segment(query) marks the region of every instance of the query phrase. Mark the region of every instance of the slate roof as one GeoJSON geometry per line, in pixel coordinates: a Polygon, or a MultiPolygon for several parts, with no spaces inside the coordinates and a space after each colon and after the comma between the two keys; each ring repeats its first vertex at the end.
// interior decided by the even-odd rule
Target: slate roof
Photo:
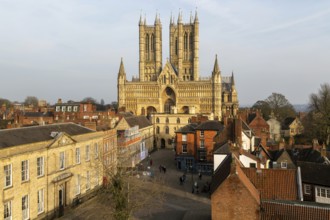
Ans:
{"type": "Polygon", "coordinates": [[[307,162],[298,162],[297,165],[301,168],[302,182],[307,183],[329,187],[330,187],[330,176],[329,178],[330,170],[330,165],[326,165],[322,164],[307,162]]]}
{"type": "Polygon", "coordinates": [[[256,117],[256,113],[249,113],[247,120],[248,124],[250,124],[256,117]]]}
{"type": "Polygon", "coordinates": [[[51,140],[54,138],[50,136],[51,132],[64,132],[71,136],[89,133],[94,132],[93,130],[81,126],[77,124],[71,123],[64,123],[62,124],[56,124],[41,126],[30,127],[10,129],[0,130],[0,149],[12,146],[22,145],[27,144],[51,140]]]}
{"type": "Polygon", "coordinates": [[[25,112],[23,115],[23,116],[28,117],[53,117],[53,113],[51,112],[25,112]]]}
{"type": "Polygon", "coordinates": [[[282,129],[289,129],[289,125],[297,118],[294,117],[289,117],[285,118],[282,124],[282,129]]]}
{"type": "Polygon", "coordinates": [[[255,187],[260,193],[261,199],[268,199],[291,200],[297,200],[297,189],[296,174],[296,170],[292,169],[281,170],[279,169],[264,169],[258,170],[254,168],[242,168],[243,171],[250,180],[255,187]]]}
{"type": "Polygon", "coordinates": [[[214,149],[214,154],[229,154],[231,153],[230,146],[228,143],[228,142],[224,143],[215,143],[214,147],[215,151],[214,149]]]}
{"type": "Polygon", "coordinates": [[[307,148],[299,149],[301,148],[287,149],[283,149],[275,151],[269,151],[273,161],[275,161],[281,156],[284,151],[287,151],[291,159],[296,165],[298,161],[312,162],[317,163],[324,163],[325,159],[324,159],[319,151],[315,150],[311,147],[312,148],[307,148]]]}
{"type": "Polygon", "coordinates": [[[232,156],[231,154],[228,154],[225,158],[217,168],[214,173],[212,177],[211,186],[211,194],[218,188],[225,179],[229,176],[231,168],[232,156]]]}
{"type": "Polygon", "coordinates": [[[219,121],[209,120],[211,121],[207,121],[203,122],[194,129],[197,130],[207,130],[222,131],[224,129],[224,125],[220,122],[219,121]]]}
{"type": "Polygon", "coordinates": [[[129,117],[125,117],[125,119],[129,125],[130,127],[139,126],[139,130],[140,129],[147,127],[152,126],[152,123],[144,116],[133,116],[129,117]]]}
{"type": "Polygon", "coordinates": [[[195,128],[199,125],[196,123],[189,123],[191,124],[186,125],[183,127],[182,127],[175,132],[176,133],[193,133],[195,132],[195,128]]]}

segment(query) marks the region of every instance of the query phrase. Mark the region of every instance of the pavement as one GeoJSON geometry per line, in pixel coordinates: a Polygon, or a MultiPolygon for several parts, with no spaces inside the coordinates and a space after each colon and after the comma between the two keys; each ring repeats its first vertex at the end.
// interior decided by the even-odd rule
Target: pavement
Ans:
{"type": "MultiPolygon", "coordinates": [[[[186,173],[182,171],[176,170],[175,151],[172,150],[163,149],[152,152],[149,157],[142,162],[144,168],[148,167],[148,165],[156,177],[161,177],[164,182],[164,186],[174,189],[180,190],[180,192],[185,192],[189,193],[184,196],[190,196],[190,198],[195,198],[195,196],[199,196],[196,198],[210,198],[209,193],[202,193],[201,191],[204,185],[211,182],[211,176],[203,175],[200,180],[197,173],[186,173]],[[196,181],[198,183],[200,194],[192,193],[193,185],[196,181]],[[185,181],[181,186],[180,181],[180,177],[185,173],[186,177],[185,181]],[[159,166],[166,166],[166,173],[159,171],[159,166]],[[152,160],[152,166],[150,166],[149,160],[152,160]]],[[[148,170],[150,169],[145,169],[148,170]]]]}
{"type": "MultiPolygon", "coordinates": [[[[209,193],[200,192],[197,194],[192,192],[192,188],[195,181],[197,180],[200,190],[204,184],[211,181],[211,177],[209,176],[203,175],[201,179],[198,178],[198,174],[187,173],[185,183],[181,185],[180,182],[180,178],[184,172],[176,170],[175,153],[173,150],[162,149],[153,152],[143,161],[141,163],[140,169],[153,173],[154,177],[150,177],[141,175],[141,178],[158,178],[162,180],[161,183],[161,188],[165,195],[165,201],[162,207],[152,210],[147,209],[134,212],[132,218],[134,220],[169,220],[207,220],[211,219],[211,212],[210,197],[209,193]],[[159,166],[166,166],[166,172],[159,172],[159,166]],[[152,160],[152,164],[150,167],[150,160],[152,160]]],[[[111,209],[104,204],[100,203],[96,196],[73,209],[69,208],[65,210],[65,215],[60,218],[62,220],[77,219],[111,219],[111,209]]]]}

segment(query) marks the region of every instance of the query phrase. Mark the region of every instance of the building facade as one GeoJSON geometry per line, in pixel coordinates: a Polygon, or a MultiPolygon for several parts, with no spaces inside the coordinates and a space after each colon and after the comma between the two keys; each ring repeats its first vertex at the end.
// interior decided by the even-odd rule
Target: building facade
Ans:
{"type": "Polygon", "coordinates": [[[147,115],[155,112],[160,113],[170,114],[173,108],[177,108],[177,113],[213,113],[220,121],[223,114],[235,116],[238,108],[237,93],[233,74],[228,77],[222,77],[216,56],[212,73],[210,77],[200,77],[199,70],[199,22],[197,13],[192,17],[188,23],[183,23],[182,18],[182,14],[180,13],[176,24],[171,17],[170,25],[169,48],[170,46],[169,57],[163,67],[162,60],[162,25],[159,16],[156,16],[154,25],[147,25],[145,20],[140,17],[139,28],[139,77],[133,78],[131,82],[127,80],[123,60],[121,60],[118,76],[118,105],[119,109],[139,115],[147,115]]]}
{"type": "Polygon", "coordinates": [[[0,181],[1,197],[1,202],[0,215],[7,219],[40,219],[57,217],[63,214],[66,206],[75,205],[85,198],[89,197],[102,183],[103,170],[101,153],[106,133],[102,132],[96,132],[75,124],[68,123],[62,124],[14,129],[0,131],[0,153],[1,173],[2,181],[0,181]]]}

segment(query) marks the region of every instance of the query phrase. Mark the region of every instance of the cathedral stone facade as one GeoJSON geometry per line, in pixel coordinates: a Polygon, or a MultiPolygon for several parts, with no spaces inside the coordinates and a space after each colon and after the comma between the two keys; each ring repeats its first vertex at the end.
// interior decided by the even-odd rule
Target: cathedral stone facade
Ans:
{"type": "Polygon", "coordinates": [[[216,56],[212,73],[210,77],[200,77],[199,72],[199,22],[197,14],[190,17],[189,23],[183,23],[182,16],[180,12],[177,22],[171,17],[170,24],[169,43],[170,53],[164,67],[162,61],[162,25],[159,17],[157,14],[153,25],[147,25],[146,20],[140,17],[139,26],[139,77],[128,81],[126,77],[123,60],[121,60],[118,76],[118,105],[119,109],[139,115],[146,115],[154,113],[177,114],[183,113],[188,114],[203,113],[208,114],[212,114],[221,121],[223,114],[229,117],[235,116],[238,108],[237,92],[235,87],[234,76],[222,77],[216,56]]]}

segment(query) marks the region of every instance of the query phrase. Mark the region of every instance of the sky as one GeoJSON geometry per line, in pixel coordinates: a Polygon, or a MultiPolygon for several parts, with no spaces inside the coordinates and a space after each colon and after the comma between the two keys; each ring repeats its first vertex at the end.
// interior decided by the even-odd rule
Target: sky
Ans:
{"type": "Polygon", "coordinates": [[[200,76],[211,76],[215,58],[217,54],[222,76],[229,76],[233,71],[240,105],[253,105],[256,101],[265,99],[274,92],[282,94],[293,104],[308,104],[310,93],[317,93],[322,83],[330,83],[330,1],[326,0],[279,0],[275,1],[265,0],[143,0],[138,1],[90,0],[0,0],[0,97],[15,101],[23,101],[28,96],[35,96],[53,104],[60,98],[64,101],[72,100],[79,101],[86,97],[92,97],[99,101],[103,99],[107,104],[117,100],[117,77],[120,61],[122,57],[128,79],[138,75],[138,23],[141,15],[146,18],[147,24],[153,25],[157,12],[160,16],[162,27],[163,53],[163,66],[168,56],[169,26],[171,14],[177,19],[179,11],[183,14],[183,22],[189,23],[190,15],[197,11],[200,24],[200,52],[200,76]]]}

